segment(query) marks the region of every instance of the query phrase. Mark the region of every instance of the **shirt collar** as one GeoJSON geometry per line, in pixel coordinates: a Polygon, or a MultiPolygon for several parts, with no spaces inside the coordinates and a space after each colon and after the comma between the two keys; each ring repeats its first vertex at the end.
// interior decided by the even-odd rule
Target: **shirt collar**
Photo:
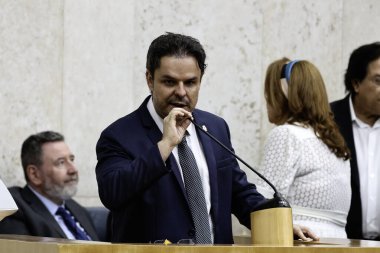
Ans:
{"type": "Polygon", "coordinates": [[[156,124],[159,128],[162,133],[163,131],[163,120],[157,113],[155,109],[153,104],[152,97],[151,97],[148,102],[147,104],[147,108],[151,116],[155,122],[156,124]]]}
{"type": "Polygon", "coordinates": [[[349,106],[350,110],[351,118],[353,122],[357,120],[356,114],[353,107],[352,98],[353,100],[352,95],[350,95],[349,98],[349,106]]]}
{"type": "MultiPolygon", "coordinates": [[[[147,108],[151,116],[160,130],[162,133],[163,131],[163,120],[158,114],[155,109],[153,104],[152,97],[151,97],[148,102],[147,104],[147,108]]],[[[187,130],[190,136],[195,136],[196,134],[195,126],[192,124],[191,123],[187,129],[187,130]]]]}
{"type": "MultiPolygon", "coordinates": [[[[28,185],[29,189],[36,195],[45,206],[52,215],[56,215],[55,214],[58,209],[59,205],[58,205],[49,199],[42,195],[31,187],[31,186],[28,185]]],[[[64,206],[64,201],[63,204],[60,206],[64,206]]]]}
{"type": "Polygon", "coordinates": [[[376,128],[380,127],[380,119],[378,119],[372,127],[361,120],[357,117],[353,106],[352,99],[352,95],[350,95],[349,100],[349,105],[352,122],[353,123],[355,123],[358,127],[363,128],[376,128]]]}

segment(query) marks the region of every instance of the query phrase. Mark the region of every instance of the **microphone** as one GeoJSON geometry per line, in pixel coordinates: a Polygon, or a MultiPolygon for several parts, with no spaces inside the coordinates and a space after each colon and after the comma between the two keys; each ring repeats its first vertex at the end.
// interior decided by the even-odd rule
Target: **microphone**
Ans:
{"type": "Polygon", "coordinates": [[[288,202],[280,193],[272,183],[237,155],[230,149],[222,143],[205,129],[199,125],[195,123],[193,119],[189,118],[189,119],[194,126],[209,137],[246,166],[263,180],[274,190],[274,194],[273,198],[263,202],[253,209],[250,214],[251,222],[251,239],[253,244],[266,244],[280,246],[293,246],[293,233],[292,210],[288,202]]]}
{"type": "Polygon", "coordinates": [[[273,199],[271,199],[260,205],[254,209],[254,211],[259,210],[276,207],[290,207],[290,204],[288,202],[281,194],[271,182],[260,173],[251,166],[226,146],[215,137],[202,127],[194,122],[194,120],[189,118],[189,119],[193,124],[198,129],[205,134],[222,147],[228,152],[241,162],[252,171],[267,183],[273,190],[274,191],[274,195],[273,199]]]}

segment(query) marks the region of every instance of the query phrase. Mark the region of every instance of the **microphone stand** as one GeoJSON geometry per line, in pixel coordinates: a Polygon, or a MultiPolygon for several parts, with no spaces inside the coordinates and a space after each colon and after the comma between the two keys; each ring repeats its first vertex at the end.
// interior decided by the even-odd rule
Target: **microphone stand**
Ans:
{"type": "Polygon", "coordinates": [[[251,222],[252,244],[267,244],[281,246],[293,246],[293,233],[292,212],[290,204],[287,201],[270,181],[257,171],[211,134],[201,126],[195,123],[193,119],[189,118],[195,127],[205,134],[222,147],[267,183],[274,191],[274,197],[260,204],[251,211],[251,222]]]}

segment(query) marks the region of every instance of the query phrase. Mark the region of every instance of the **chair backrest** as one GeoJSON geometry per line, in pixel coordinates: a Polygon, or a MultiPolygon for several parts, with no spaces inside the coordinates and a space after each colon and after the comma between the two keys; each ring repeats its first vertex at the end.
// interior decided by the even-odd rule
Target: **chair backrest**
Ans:
{"type": "Polygon", "coordinates": [[[109,220],[110,212],[107,208],[100,206],[97,206],[93,207],[86,207],[86,208],[89,213],[94,225],[100,241],[106,241],[104,242],[110,241],[110,231],[109,220]]]}

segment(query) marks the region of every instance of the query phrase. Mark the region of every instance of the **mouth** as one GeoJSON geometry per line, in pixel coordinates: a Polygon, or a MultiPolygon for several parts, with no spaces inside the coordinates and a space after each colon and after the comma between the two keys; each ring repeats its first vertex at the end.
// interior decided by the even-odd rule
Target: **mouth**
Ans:
{"type": "Polygon", "coordinates": [[[183,107],[188,107],[188,103],[180,102],[171,102],[170,104],[174,107],[185,108],[183,107]]]}
{"type": "Polygon", "coordinates": [[[64,183],[69,184],[77,184],[78,182],[78,178],[74,178],[69,180],[68,180],[64,183]]]}

